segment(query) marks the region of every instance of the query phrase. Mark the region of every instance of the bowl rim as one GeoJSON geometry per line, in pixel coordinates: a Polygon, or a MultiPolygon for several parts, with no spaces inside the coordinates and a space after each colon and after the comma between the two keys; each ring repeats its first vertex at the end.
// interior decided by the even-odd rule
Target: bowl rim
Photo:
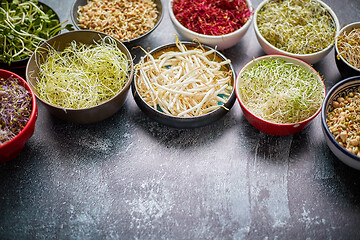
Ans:
{"type": "MultiPolygon", "coordinates": [[[[258,13],[265,4],[274,0],[263,0],[258,6],[255,11],[254,14],[254,29],[257,36],[268,46],[282,54],[292,57],[298,58],[307,57],[317,56],[319,54],[324,53],[328,51],[334,46],[335,42],[335,37],[333,42],[333,43],[329,45],[325,48],[319,51],[313,53],[305,54],[298,54],[285,51],[278,48],[274,46],[263,37],[258,27],[257,21],[257,17],[258,13]]],[[[335,36],[339,32],[340,28],[340,24],[338,19],[335,13],[327,4],[320,0],[314,0],[318,2],[325,8],[330,14],[333,19],[335,27],[335,36]]]]}
{"type": "MultiPolygon", "coordinates": [[[[360,163],[360,157],[350,152],[343,147],[335,140],[328,127],[326,122],[327,118],[327,113],[326,115],[327,109],[328,104],[329,106],[329,101],[333,94],[337,93],[340,88],[345,84],[352,81],[357,80],[359,87],[360,85],[360,76],[353,76],[344,79],[336,83],[328,92],[328,93],[325,98],[322,105],[321,116],[321,121],[322,127],[327,138],[334,146],[344,154],[347,156],[360,163]]],[[[347,88],[343,88],[342,91],[346,89],[347,88]]]]}
{"type": "Polygon", "coordinates": [[[251,0],[246,0],[246,1],[251,12],[251,14],[249,18],[245,24],[238,29],[230,33],[222,35],[207,35],[199,33],[198,33],[187,28],[180,23],[175,16],[172,9],[172,4],[173,0],[170,0],[168,5],[170,18],[171,18],[172,22],[183,31],[189,34],[195,35],[196,37],[205,38],[213,40],[218,40],[236,35],[241,32],[248,28],[252,21],[254,16],[254,7],[253,9],[252,4],[251,0]]]}
{"type": "MultiPolygon", "coordinates": [[[[159,13],[160,17],[157,17],[157,21],[153,27],[147,32],[140,36],[135,38],[122,41],[118,40],[121,42],[126,44],[134,42],[146,36],[155,30],[159,25],[162,21],[164,16],[164,7],[163,0],[152,0],[156,5],[158,11],[160,9],[159,13]]],[[[91,30],[82,28],[78,25],[78,20],[76,19],[74,19],[74,9],[79,0],[75,0],[72,5],[70,11],[70,17],[73,24],[76,29],[82,31],[91,30]]],[[[92,30],[90,31],[94,31],[96,30],[92,30]]]]}
{"type": "Polygon", "coordinates": [[[326,95],[326,89],[324,81],[318,71],[315,70],[311,65],[300,59],[294,58],[294,57],[277,54],[272,54],[270,55],[265,55],[255,58],[244,65],[239,72],[236,79],[235,84],[235,90],[237,98],[240,104],[242,109],[244,109],[253,117],[259,120],[260,121],[270,125],[281,127],[281,126],[286,127],[292,126],[296,127],[306,123],[310,121],[316,117],[320,112],[322,108],[322,104],[320,104],[320,106],[316,112],[313,115],[306,119],[300,122],[292,123],[276,123],[263,119],[256,115],[246,107],[243,103],[239,93],[238,87],[240,79],[241,74],[249,65],[254,63],[263,59],[278,58],[280,58],[286,61],[290,60],[291,62],[301,66],[301,65],[305,65],[306,69],[310,71],[314,72],[318,80],[322,82],[324,93],[324,99],[326,95]]]}
{"type": "Polygon", "coordinates": [[[131,54],[127,47],[122,42],[115,38],[105,33],[92,30],[74,30],[76,31],[71,31],[62,33],[55,36],[42,43],[38,46],[29,60],[27,64],[26,71],[26,76],[27,80],[26,80],[31,88],[36,87],[31,85],[31,83],[27,76],[30,74],[29,69],[30,62],[31,58],[35,57],[35,55],[38,49],[45,45],[50,41],[56,40],[56,38],[60,38],[64,35],[69,35],[85,33],[90,33],[94,34],[103,35],[100,37],[104,37],[107,36],[111,38],[121,45],[125,51],[125,55],[129,56],[128,63],[129,67],[128,72],[129,74],[126,82],[120,91],[115,94],[114,96],[107,100],[97,105],[86,108],[74,109],[76,108],[65,108],[49,103],[38,96],[38,94],[34,90],[34,94],[42,103],[55,109],[60,109],[65,111],[66,112],[71,112],[69,111],[75,112],[85,110],[91,110],[99,107],[108,103],[121,94],[129,88],[131,84],[133,76],[134,70],[134,65],[132,59],[131,54]]]}
{"type": "MultiPolygon", "coordinates": [[[[146,105],[148,109],[155,113],[170,119],[187,120],[200,120],[208,117],[219,112],[224,111],[224,108],[220,106],[220,107],[210,112],[198,116],[188,117],[180,117],[168,114],[165,113],[154,108],[145,101],[139,93],[137,87],[137,75],[138,71],[137,68],[134,72],[134,78],[133,83],[134,89],[136,93],[140,98],[142,102],[146,105]]],[[[221,106],[227,107],[226,111],[229,112],[235,102],[231,102],[231,98],[235,98],[235,89],[236,73],[230,61],[229,65],[229,69],[232,73],[233,88],[227,100],[228,101],[221,106]]],[[[159,46],[148,52],[152,54],[167,48],[170,47],[176,46],[175,42],[159,46]]],[[[201,44],[202,47],[208,50],[213,49],[216,51],[212,53],[217,55],[224,60],[228,59],[220,52],[214,48],[204,44],[201,44]]],[[[186,41],[179,41],[183,44],[189,46],[193,46],[197,47],[200,44],[194,42],[186,41]]]]}
{"type": "Polygon", "coordinates": [[[346,25],[339,30],[335,37],[335,46],[334,44],[336,54],[336,58],[339,56],[342,61],[343,62],[349,67],[356,71],[360,73],[360,69],[357,68],[352,65],[339,54],[338,45],[338,39],[341,34],[346,31],[354,29],[359,29],[360,27],[360,21],[358,22],[353,22],[346,25]]]}
{"type": "MultiPolygon", "coordinates": [[[[9,67],[12,69],[22,68],[26,67],[27,63],[31,56],[31,55],[26,58],[14,61],[11,62],[10,65],[4,62],[1,62],[0,60],[0,67],[9,67]]],[[[39,4],[44,6],[45,7],[49,9],[47,10],[52,10],[60,24],[60,18],[59,16],[54,9],[49,6],[48,4],[38,1],[39,4]]],[[[60,31],[53,36],[53,37],[60,34],[62,32],[60,31]]],[[[41,44],[42,42],[38,43],[41,44]]],[[[34,51],[36,50],[35,48],[34,51]]]]}
{"type": "Polygon", "coordinates": [[[35,124],[37,117],[37,106],[36,97],[29,83],[23,78],[17,74],[13,72],[4,69],[0,69],[0,73],[1,75],[4,73],[8,74],[19,80],[16,80],[22,82],[25,86],[26,90],[28,90],[31,97],[31,102],[32,106],[31,113],[29,119],[23,129],[14,137],[5,143],[1,145],[0,144],[0,149],[5,148],[9,145],[11,145],[19,139],[25,134],[26,134],[26,130],[30,128],[33,122],[35,124]]]}

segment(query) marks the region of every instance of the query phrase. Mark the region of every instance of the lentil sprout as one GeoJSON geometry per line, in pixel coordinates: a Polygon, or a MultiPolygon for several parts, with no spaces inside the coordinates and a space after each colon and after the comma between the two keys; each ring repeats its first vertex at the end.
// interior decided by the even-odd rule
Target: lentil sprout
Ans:
{"type": "Polygon", "coordinates": [[[0,78],[0,141],[0,145],[4,144],[12,139],[21,132],[27,123],[30,117],[32,108],[31,97],[28,90],[27,90],[21,85],[19,83],[18,79],[12,76],[6,79],[4,78],[0,78]]]}
{"type": "Polygon", "coordinates": [[[340,59],[340,55],[351,65],[356,68],[360,70],[360,28],[355,28],[349,32],[345,32],[341,35],[338,38],[337,42],[337,46],[339,51],[339,56],[338,54],[337,58],[340,59]]]}
{"type": "Polygon", "coordinates": [[[328,113],[327,120],[327,124],[331,133],[338,142],[343,147],[350,152],[360,157],[359,145],[360,139],[360,86],[356,91],[350,92],[346,95],[340,97],[333,101],[332,105],[333,109],[328,113]]]}

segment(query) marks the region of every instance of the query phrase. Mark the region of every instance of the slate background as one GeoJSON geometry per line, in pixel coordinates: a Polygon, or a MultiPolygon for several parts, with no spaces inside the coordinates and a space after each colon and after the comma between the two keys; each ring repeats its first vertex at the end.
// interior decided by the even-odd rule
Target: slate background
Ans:
{"type": "MultiPolygon", "coordinates": [[[[359,172],[344,165],[330,152],[321,131],[319,117],[307,128],[295,135],[279,137],[267,135],[253,128],[244,117],[237,101],[226,116],[212,125],[195,129],[173,129],[159,124],[142,114],[130,93],[124,106],[115,116],[96,124],[78,125],[64,122],[51,116],[39,101],[39,115],[34,135],[17,158],[0,166],[0,239],[360,239],[360,209],[359,172]]],[[[233,62],[236,72],[254,57],[264,55],[251,27],[243,39],[235,46],[222,52],[233,62]]],[[[165,10],[164,19],[158,28],[146,38],[136,44],[149,49],[175,41],[175,31],[169,19],[167,1],[163,1],[165,10]]],[[[334,9],[342,26],[360,20],[360,1],[325,0],[327,4],[334,9]]],[[[327,90],[341,79],[334,61],[334,51],[314,66],[324,77],[327,90]]],[[[62,21],[68,19],[73,0],[43,0],[58,13],[62,21]]],[[[142,54],[137,48],[132,53],[136,63],[142,54]]],[[[254,0],[253,5],[255,9],[260,1],[254,0]]]]}

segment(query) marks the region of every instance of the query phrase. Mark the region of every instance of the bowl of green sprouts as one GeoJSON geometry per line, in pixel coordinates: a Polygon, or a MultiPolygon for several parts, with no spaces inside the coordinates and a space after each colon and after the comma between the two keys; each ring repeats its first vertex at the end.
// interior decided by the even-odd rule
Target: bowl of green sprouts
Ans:
{"type": "Polygon", "coordinates": [[[39,43],[43,42],[57,34],[64,29],[70,30],[73,29],[70,24],[63,26],[55,12],[48,6],[35,0],[23,1],[13,0],[11,1],[1,1],[0,8],[0,47],[1,51],[0,58],[0,68],[12,70],[19,68],[25,68],[28,60],[39,43]]]}
{"type": "Polygon", "coordinates": [[[126,99],[131,82],[133,73],[133,65],[132,58],[130,53],[123,43],[109,35],[100,32],[88,30],[83,30],[79,31],[72,31],[59,34],[43,43],[38,47],[30,58],[26,70],[26,78],[33,91],[36,96],[47,108],[54,116],[66,121],[82,124],[98,122],[111,116],[117,112],[122,106],[126,99]]]}
{"type": "Polygon", "coordinates": [[[254,27],[255,33],[260,44],[264,51],[268,54],[279,54],[297,58],[302,60],[310,64],[313,64],[319,61],[329,53],[334,45],[336,35],[340,27],[337,16],[331,8],[320,0],[285,0],[281,1],[277,0],[264,0],[256,9],[254,17],[254,27]]]}

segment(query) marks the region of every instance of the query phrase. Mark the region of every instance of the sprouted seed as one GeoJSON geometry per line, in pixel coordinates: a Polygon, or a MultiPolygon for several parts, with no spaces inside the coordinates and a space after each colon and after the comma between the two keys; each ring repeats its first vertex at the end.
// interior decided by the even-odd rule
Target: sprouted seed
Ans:
{"type": "Polygon", "coordinates": [[[224,105],[227,101],[233,88],[232,83],[232,72],[229,67],[230,60],[221,61],[215,58],[215,50],[204,50],[201,45],[197,48],[193,48],[189,49],[176,38],[176,47],[155,57],[144,50],[146,54],[136,66],[138,73],[136,80],[136,86],[139,93],[143,100],[149,105],[155,109],[170,115],[181,117],[188,117],[199,116],[215,110],[224,105]]]}
{"type": "Polygon", "coordinates": [[[281,1],[277,0],[271,0],[262,7],[258,13],[257,25],[262,36],[271,44],[277,48],[290,53],[299,54],[309,54],[318,52],[333,44],[335,38],[336,30],[334,21],[327,9],[322,6],[317,0],[285,0],[281,1]]]}
{"type": "Polygon", "coordinates": [[[172,3],[173,12],[177,20],[185,27],[197,33],[208,35],[222,35],[231,33],[239,29],[248,21],[252,14],[252,12],[248,5],[246,0],[195,0],[174,0],[172,3]]]}
{"type": "Polygon", "coordinates": [[[241,73],[239,83],[239,94],[243,103],[247,109],[259,118],[275,123],[284,124],[297,123],[306,120],[318,111],[321,106],[324,96],[324,88],[322,83],[316,76],[317,74],[308,72],[305,68],[278,58],[271,58],[267,59],[261,59],[252,66],[246,69],[241,73]]]}
{"type": "Polygon", "coordinates": [[[81,28],[99,31],[106,33],[122,41],[126,41],[137,38],[151,30],[156,24],[158,13],[156,5],[152,0],[134,0],[130,1],[122,0],[89,0],[86,5],[78,7],[78,13],[79,15],[78,20],[81,28]]]}
{"type": "MultiPolygon", "coordinates": [[[[338,37],[337,42],[337,47],[340,55],[351,65],[356,68],[360,70],[360,28],[354,28],[356,29],[352,29],[349,33],[345,32],[338,37]]],[[[339,58],[341,57],[337,56],[339,60],[339,58]]]]}
{"type": "Polygon", "coordinates": [[[343,94],[333,101],[331,110],[328,113],[327,120],[327,124],[331,133],[341,146],[348,150],[350,152],[360,157],[360,150],[359,152],[360,142],[360,97],[359,88],[352,91],[343,94]]]}
{"type": "Polygon", "coordinates": [[[44,7],[35,0],[24,1],[15,0],[11,1],[1,1],[0,10],[0,62],[11,64],[11,62],[29,58],[40,42],[44,41],[55,35],[63,29],[73,30],[72,25],[69,24],[63,27],[56,16],[56,14],[51,10],[45,10],[44,7]]]}
{"type": "Polygon", "coordinates": [[[25,126],[29,120],[32,111],[31,96],[28,90],[20,84],[18,79],[11,76],[8,79],[0,78],[0,142],[0,146],[4,144],[12,139],[20,133],[25,126]]]}
{"type": "MultiPolygon", "coordinates": [[[[122,90],[128,79],[129,66],[127,57],[117,46],[115,40],[109,36],[105,36],[100,42],[88,45],[72,41],[71,44],[62,51],[58,51],[50,46],[47,57],[41,64],[37,63],[40,69],[38,74],[36,87],[39,97],[48,103],[62,108],[75,109],[80,109],[92,107],[100,104],[110,99],[122,90]]],[[[36,54],[39,54],[36,50],[36,54]]]]}

